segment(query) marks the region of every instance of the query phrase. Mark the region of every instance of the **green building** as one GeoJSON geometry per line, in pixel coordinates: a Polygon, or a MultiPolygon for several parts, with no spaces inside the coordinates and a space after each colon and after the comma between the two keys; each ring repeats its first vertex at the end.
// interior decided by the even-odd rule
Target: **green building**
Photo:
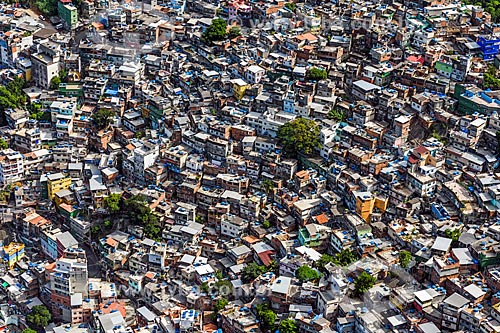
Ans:
{"type": "Polygon", "coordinates": [[[63,21],[63,24],[66,29],[72,29],[76,28],[78,21],[78,12],[76,7],[72,4],[71,0],[60,0],[58,3],[58,14],[59,18],[63,21]]]}
{"type": "Polygon", "coordinates": [[[320,233],[316,232],[312,232],[308,229],[315,229],[314,225],[309,225],[309,228],[304,227],[299,230],[298,235],[298,239],[300,243],[302,246],[313,247],[317,247],[321,245],[321,237],[320,233]]]}
{"type": "Polygon", "coordinates": [[[480,268],[482,269],[488,266],[496,265],[500,264],[500,253],[495,252],[491,252],[483,251],[479,253],[478,259],[480,268]]]}
{"type": "Polygon", "coordinates": [[[83,97],[83,86],[82,84],[72,83],[60,83],[59,88],[58,90],[60,95],[71,97],[83,97]]]}
{"type": "Polygon", "coordinates": [[[471,84],[455,84],[454,96],[458,101],[457,111],[463,114],[472,114],[476,112],[487,115],[490,115],[494,112],[500,113],[500,100],[496,98],[499,94],[499,91],[495,91],[483,90],[476,86],[471,84]]]}
{"type": "Polygon", "coordinates": [[[450,78],[453,70],[453,66],[450,64],[445,62],[439,61],[437,61],[435,65],[435,69],[437,70],[438,74],[442,75],[448,78],[450,78]]]}
{"type": "Polygon", "coordinates": [[[151,123],[152,128],[156,130],[160,129],[160,121],[163,121],[165,114],[169,112],[170,108],[170,102],[168,99],[157,96],[150,100],[147,106],[151,123]]]}
{"type": "Polygon", "coordinates": [[[68,221],[72,220],[70,219],[72,218],[76,218],[79,214],[80,212],[78,208],[76,207],[74,207],[65,203],[61,203],[59,206],[59,213],[68,221]]]}

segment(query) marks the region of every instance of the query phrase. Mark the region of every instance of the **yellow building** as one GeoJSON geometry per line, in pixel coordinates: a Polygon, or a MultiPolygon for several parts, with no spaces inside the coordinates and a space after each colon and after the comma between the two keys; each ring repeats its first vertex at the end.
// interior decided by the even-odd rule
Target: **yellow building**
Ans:
{"type": "Polygon", "coordinates": [[[353,194],[355,198],[356,208],[356,213],[367,222],[369,222],[374,206],[374,198],[371,192],[359,191],[353,191],[353,194]]]}
{"type": "Polygon", "coordinates": [[[367,222],[370,222],[372,213],[374,209],[378,209],[379,211],[384,212],[387,208],[388,202],[388,198],[384,198],[375,196],[369,191],[352,191],[355,198],[356,209],[356,213],[367,222]]]}
{"type": "Polygon", "coordinates": [[[377,196],[375,197],[374,208],[375,208],[379,210],[381,212],[385,212],[387,209],[389,200],[390,199],[378,196],[377,196]]]}
{"type": "Polygon", "coordinates": [[[4,254],[3,258],[5,263],[11,268],[20,260],[24,257],[25,253],[25,245],[21,243],[14,243],[12,242],[8,245],[3,247],[3,254],[4,254]]]}
{"type": "Polygon", "coordinates": [[[233,85],[233,91],[234,97],[238,99],[239,100],[241,100],[245,94],[246,91],[249,86],[244,80],[240,79],[235,79],[231,81],[233,85]]]}
{"type": "Polygon", "coordinates": [[[145,106],[144,105],[141,109],[141,114],[143,118],[149,118],[150,114],[151,111],[145,106]]]}
{"type": "Polygon", "coordinates": [[[27,82],[31,81],[32,75],[32,69],[31,68],[27,69],[24,73],[25,75],[25,79],[27,82]]]}
{"type": "Polygon", "coordinates": [[[70,185],[71,187],[71,182],[72,182],[70,177],[62,173],[58,173],[54,174],[47,175],[47,179],[48,199],[53,200],[57,192],[64,189],[69,189],[70,185]]]}

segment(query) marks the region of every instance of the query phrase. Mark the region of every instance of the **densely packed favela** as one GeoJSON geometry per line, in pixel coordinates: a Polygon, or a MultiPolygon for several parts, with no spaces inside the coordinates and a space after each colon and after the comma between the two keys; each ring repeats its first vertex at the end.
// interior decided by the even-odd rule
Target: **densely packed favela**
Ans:
{"type": "Polygon", "coordinates": [[[78,0],[3,0],[0,6],[0,333],[500,333],[500,0],[78,0]]]}

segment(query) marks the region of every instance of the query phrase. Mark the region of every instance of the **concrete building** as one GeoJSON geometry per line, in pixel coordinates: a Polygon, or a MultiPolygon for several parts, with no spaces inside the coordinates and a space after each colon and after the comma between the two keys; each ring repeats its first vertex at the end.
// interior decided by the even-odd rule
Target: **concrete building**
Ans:
{"type": "Polygon", "coordinates": [[[76,27],[78,23],[78,11],[76,7],[72,4],[71,0],[59,0],[58,5],[58,15],[59,17],[62,21],[65,28],[69,30],[72,29],[76,28],[76,27]]]}
{"type": "Polygon", "coordinates": [[[60,69],[60,62],[61,50],[60,45],[53,42],[48,41],[45,43],[38,45],[38,52],[31,54],[32,70],[32,78],[34,83],[38,86],[42,88],[48,89],[53,78],[59,75],[60,69]]]}
{"type": "Polygon", "coordinates": [[[0,152],[0,184],[5,185],[17,181],[21,180],[24,176],[24,169],[23,156],[18,152],[11,149],[5,149],[0,152]]]}
{"type": "Polygon", "coordinates": [[[48,197],[51,201],[52,200],[56,197],[55,196],[58,191],[68,189],[71,185],[72,181],[70,177],[60,172],[59,173],[47,175],[47,189],[48,197]]]}
{"type": "Polygon", "coordinates": [[[88,271],[86,254],[84,250],[80,249],[67,249],[61,258],[56,261],[56,266],[54,272],[50,275],[51,285],[52,314],[56,319],[73,324],[87,322],[90,318],[90,310],[87,315],[83,308],[83,300],[88,296],[88,271]]]}

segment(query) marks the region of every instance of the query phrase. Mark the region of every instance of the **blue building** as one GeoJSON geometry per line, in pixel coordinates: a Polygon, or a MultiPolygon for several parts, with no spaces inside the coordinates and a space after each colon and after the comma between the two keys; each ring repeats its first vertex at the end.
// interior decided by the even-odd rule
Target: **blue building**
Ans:
{"type": "Polygon", "coordinates": [[[484,60],[492,60],[494,59],[496,55],[500,53],[500,39],[494,39],[490,37],[486,36],[487,37],[481,36],[477,39],[477,43],[480,47],[483,57],[484,60]]]}

